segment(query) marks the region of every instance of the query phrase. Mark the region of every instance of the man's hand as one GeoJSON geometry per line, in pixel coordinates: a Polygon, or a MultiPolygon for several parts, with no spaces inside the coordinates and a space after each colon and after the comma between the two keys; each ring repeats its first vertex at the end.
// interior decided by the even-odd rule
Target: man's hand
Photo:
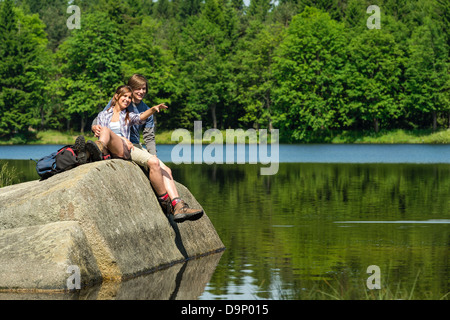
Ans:
{"type": "Polygon", "coordinates": [[[153,110],[154,108],[154,111],[159,112],[160,112],[161,109],[168,109],[168,107],[163,103],[160,104],[152,107],[153,110]]]}

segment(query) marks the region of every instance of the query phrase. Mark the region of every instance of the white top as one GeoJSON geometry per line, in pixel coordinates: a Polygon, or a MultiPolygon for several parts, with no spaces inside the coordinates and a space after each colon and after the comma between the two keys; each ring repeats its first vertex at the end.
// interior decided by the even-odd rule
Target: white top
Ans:
{"type": "Polygon", "coordinates": [[[112,131],[119,136],[122,136],[122,134],[120,130],[120,121],[116,121],[118,122],[110,122],[110,127],[111,131],[112,131]]]}

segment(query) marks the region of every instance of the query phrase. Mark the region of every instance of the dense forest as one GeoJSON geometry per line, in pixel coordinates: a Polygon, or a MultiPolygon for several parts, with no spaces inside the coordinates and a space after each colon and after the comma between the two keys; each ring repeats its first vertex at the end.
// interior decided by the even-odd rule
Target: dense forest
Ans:
{"type": "Polygon", "coordinates": [[[0,139],[30,139],[35,132],[50,129],[84,131],[89,130],[91,121],[111,98],[117,86],[126,82],[133,73],[141,73],[149,79],[149,93],[145,101],[150,106],[163,101],[169,105],[169,111],[157,118],[157,129],[193,128],[194,120],[203,120],[203,128],[277,128],[283,142],[321,141],[342,130],[429,129],[438,130],[450,127],[450,91],[449,54],[450,2],[443,0],[160,0],[0,0],[0,139]],[[378,10],[367,10],[372,5],[377,6],[378,10]]]}

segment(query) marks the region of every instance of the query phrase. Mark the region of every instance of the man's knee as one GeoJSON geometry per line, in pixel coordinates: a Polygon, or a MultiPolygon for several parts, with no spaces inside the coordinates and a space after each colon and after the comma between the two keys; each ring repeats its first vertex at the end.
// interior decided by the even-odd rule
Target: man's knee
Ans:
{"type": "Polygon", "coordinates": [[[156,156],[152,156],[147,162],[149,169],[154,170],[159,170],[160,168],[159,160],[156,156]]]}

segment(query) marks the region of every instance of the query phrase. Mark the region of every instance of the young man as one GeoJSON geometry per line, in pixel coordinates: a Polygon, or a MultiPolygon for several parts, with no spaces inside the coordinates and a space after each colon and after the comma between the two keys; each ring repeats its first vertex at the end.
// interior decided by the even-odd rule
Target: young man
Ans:
{"type": "MultiPolygon", "coordinates": [[[[172,172],[162,161],[157,158],[154,131],[154,122],[153,115],[147,119],[145,125],[135,125],[130,128],[130,148],[131,160],[140,166],[149,171],[149,178],[157,194],[158,199],[163,209],[166,214],[173,214],[175,221],[181,222],[187,219],[192,219],[200,217],[204,212],[199,209],[192,209],[180,198],[173,179],[172,172]],[[143,130],[143,137],[148,151],[145,150],[140,143],[140,131],[143,130]]],[[[142,101],[148,92],[148,83],[146,77],[136,74],[129,79],[128,84],[132,89],[132,101],[128,108],[130,112],[141,113],[150,108],[142,101]]],[[[101,128],[97,123],[97,117],[93,122],[91,129],[97,137],[100,133],[101,128]]],[[[110,106],[111,101],[105,108],[106,111],[110,106]]]]}

